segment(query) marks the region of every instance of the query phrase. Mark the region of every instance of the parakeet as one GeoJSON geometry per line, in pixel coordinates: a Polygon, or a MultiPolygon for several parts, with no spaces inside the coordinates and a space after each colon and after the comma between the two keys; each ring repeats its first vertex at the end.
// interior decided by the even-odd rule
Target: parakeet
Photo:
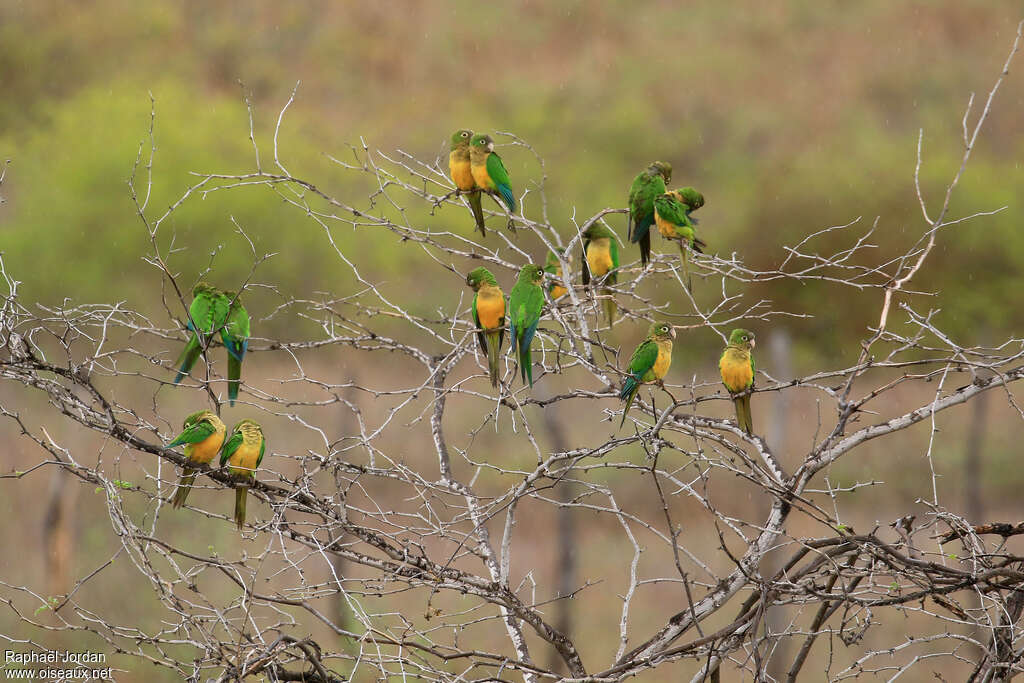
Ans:
{"type": "Polygon", "coordinates": [[[240,476],[249,481],[236,486],[235,520],[239,529],[243,528],[246,517],[246,501],[249,482],[255,478],[255,474],[264,456],[266,444],[260,425],[251,419],[243,419],[234,426],[230,436],[223,446],[220,461],[222,467],[227,464],[231,474],[240,476]]]}
{"type": "Polygon", "coordinates": [[[240,379],[241,365],[247,350],[250,333],[250,318],[237,293],[233,291],[225,291],[224,294],[228,299],[230,306],[225,325],[221,330],[222,340],[228,352],[228,393],[230,405],[233,406],[238,396],[240,379]]]}
{"type": "MultiPolygon", "coordinates": [[[[584,285],[588,285],[592,278],[597,279],[607,275],[604,281],[605,285],[613,285],[617,283],[617,270],[619,266],[619,257],[617,240],[613,232],[603,224],[593,223],[583,234],[583,256],[582,281],[584,285]]],[[[606,286],[601,290],[605,298],[603,303],[609,326],[614,322],[617,308],[611,289],[606,286]]]]}
{"type": "Polygon", "coordinates": [[[666,184],[671,181],[672,167],[668,162],[654,161],[647,169],[636,176],[631,186],[628,199],[629,213],[629,240],[640,245],[642,266],[646,267],[650,257],[650,228],[654,223],[654,200],[666,192],[666,184]]]}
{"type": "Polygon", "coordinates": [[[626,378],[619,395],[620,399],[625,400],[626,404],[620,424],[621,429],[641,383],[663,380],[671,365],[673,344],[676,334],[671,324],[661,321],[655,321],[649,328],[646,338],[636,349],[632,355],[626,378]]]}
{"type": "MultiPolygon", "coordinates": [[[[476,134],[472,137],[470,146],[472,174],[477,186],[498,194],[511,214],[516,212],[516,200],[511,188],[509,176],[499,155],[493,151],[494,147],[494,141],[489,135],[481,134],[476,134]]],[[[509,227],[514,227],[510,220],[509,227]]]]}
{"type": "Polygon", "coordinates": [[[533,387],[531,351],[531,344],[539,322],[544,301],[544,295],[540,285],[543,279],[543,272],[539,266],[529,264],[522,267],[516,284],[511,291],[508,310],[511,338],[511,349],[514,354],[519,349],[519,363],[523,382],[533,387]]]}
{"type": "Polygon", "coordinates": [[[739,427],[749,434],[753,433],[749,392],[742,396],[735,395],[753,389],[755,373],[755,364],[751,352],[755,345],[755,335],[746,329],[734,329],[730,334],[728,344],[720,358],[719,367],[723,384],[733,397],[739,427]]]}
{"type": "Polygon", "coordinates": [[[472,304],[473,322],[480,331],[477,335],[481,351],[487,356],[491,383],[493,387],[498,387],[499,365],[499,356],[505,332],[506,304],[504,295],[492,273],[483,267],[478,267],[468,274],[466,282],[475,292],[472,304]]]}
{"type": "Polygon", "coordinates": [[[654,201],[655,222],[661,235],[665,238],[678,241],[684,272],[688,274],[686,249],[690,248],[701,254],[706,243],[696,237],[694,228],[695,222],[689,216],[690,212],[703,205],[704,201],[703,196],[692,188],[687,187],[676,191],[670,191],[658,196],[654,201]]]}
{"type": "MultiPolygon", "coordinates": [[[[190,414],[185,418],[182,432],[166,448],[173,448],[184,443],[184,453],[188,461],[203,464],[211,462],[220,450],[224,441],[226,429],[225,425],[216,414],[207,409],[190,414]]],[[[177,490],[172,500],[172,507],[180,508],[185,502],[196,476],[196,469],[185,466],[179,481],[177,490]]]]}
{"type": "Polygon", "coordinates": [[[548,293],[552,301],[555,301],[566,294],[567,290],[561,283],[563,275],[562,269],[558,256],[565,256],[565,249],[557,248],[557,255],[554,251],[548,253],[545,265],[544,271],[554,277],[548,285],[548,293]]]}
{"type": "Polygon", "coordinates": [[[219,290],[206,282],[199,282],[192,290],[193,300],[189,308],[189,319],[187,327],[192,333],[185,347],[175,363],[180,368],[173,383],[178,384],[189,373],[202,352],[204,345],[209,343],[209,339],[224,326],[227,318],[230,300],[219,290]]]}
{"type": "Polygon", "coordinates": [[[450,142],[449,167],[450,176],[458,189],[463,192],[468,192],[466,196],[476,222],[476,227],[485,238],[486,232],[482,207],[482,191],[472,191],[478,189],[471,167],[470,141],[473,135],[472,131],[463,129],[453,133],[450,142]]]}

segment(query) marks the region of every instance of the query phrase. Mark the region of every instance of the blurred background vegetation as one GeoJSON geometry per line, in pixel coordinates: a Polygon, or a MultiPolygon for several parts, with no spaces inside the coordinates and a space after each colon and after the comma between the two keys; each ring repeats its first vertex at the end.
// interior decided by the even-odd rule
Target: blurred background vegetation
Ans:
{"type": "MultiPolygon", "coordinates": [[[[962,155],[961,119],[970,94],[976,92],[975,119],[1012,43],[1020,8],[986,0],[919,2],[793,0],[745,7],[709,2],[348,3],[36,1],[0,1],[0,158],[12,159],[0,209],[0,249],[27,302],[122,300],[168,324],[159,300],[161,274],[141,259],[151,249],[125,183],[148,132],[151,92],[157,116],[152,214],[175,201],[201,172],[247,172],[255,169],[243,91],[251,95],[264,167],[272,160],[271,139],[278,112],[302,80],[278,141],[286,167],[334,196],[358,205],[368,193],[325,156],[350,157],[349,144],[404,150],[430,163],[456,128],[511,131],[530,142],[546,161],[549,216],[568,239],[572,216],[582,219],[605,207],[624,206],[630,179],[653,158],[673,162],[675,185],[693,184],[706,194],[700,233],[720,255],[736,251],[751,268],[772,268],[808,232],[858,219],[864,231],[878,218],[874,236],[879,264],[904,251],[926,228],[912,187],[918,130],[924,128],[922,187],[934,213],[962,155]]],[[[1016,302],[1024,237],[1015,200],[1022,188],[1024,69],[1019,61],[1002,90],[953,202],[950,218],[1007,206],[1009,210],[946,229],[914,288],[943,292],[918,308],[942,308],[938,323],[965,344],[1002,339],[1020,330],[1024,312],[1016,302]]],[[[302,298],[321,290],[343,295],[352,275],[326,246],[322,230],[262,187],[193,198],[173,214],[160,240],[189,248],[171,261],[189,283],[219,245],[214,282],[239,282],[251,269],[252,255],[234,231],[233,216],[262,251],[279,253],[260,268],[258,278],[302,298]]],[[[841,358],[850,364],[877,315],[881,296],[784,282],[758,285],[755,298],[770,297],[777,309],[813,314],[784,322],[796,351],[792,375],[841,358]]],[[[403,249],[392,235],[338,230],[336,236],[367,277],[404,292],[404,303],[423,313],[464,288],[454,276],[417,301],[425,258],[418,249],[403,249]]],[[[905,462],[875,446],[871,476],[846,463],[830,475],[837,481],[883,479],[893,484],[883,491],[860,493],[862,523],[870,525],[893,495],[906,501],[930,493],[931,481],[906,475],[905,462]]],[[[90,551],[71,561],[73,577],[95,568],[101,545],[116,549],[100,501],[79,496],[75,546],[90,551]]],[[[770,440],[804,447],[806,426],[817,410],[811,398],[789,401],[770,440]]],[[[718,340],[707,334],[677,354],[678,382],[697,370],[710,382],[718,340]]],[[[501,149],[517,192],[540,180],[540,168],[526,148],[501,149]]],[[[935,454],[949,472],[959,472],[967,414],[957,413],[935,454]]],[[[1020,469],[987,469],[983,487],[997,510],[999,495],[1019,491],[1020,469]]],[[[992,463],[1008,464],[1019,449],[1012,434],[997,433],[985,444],[992,463]]],[[[256,336],[295,338],[294,320],[280,316],[261,322],[256,336]]],[[[470,234],[470,216],[447,208],[432,219],[439,228],[470,234]]],[[[910,453],[928,436],[922,426],[891,441],[910,453]]],[[[850,245],[849,234],[833,233],[815,243],[822,254],[850,245]]],[[[271,373],[271,360],[247,359],[247,382],[271,373]]],[[[8,511],[30,509],[31,493],[25,488],[7,499],[8,511]]],[[[233,531],[220,524],[210,542],[222,547],[235,541],[233,531]]],[[[581,548],[581,562],[599,561],[605,546],[581,548]]],[[[271,310],[257,292],[248,308],[258,318],[271,310]]],[[[19,576],[37,573],[6,559],[1,566],[19,576]]],[[[617,604],[591,605],[613,624],[617,604]]],[[[127,602],[123,611],[149,615],[149,603],[127,602]]],[[[95,596],[98,603],[116,600],[121,584],[95,596]]],[[[539,243],[525,235],[524,246],[540,261],[539,243]]],[[[22,463],[38,461],[39,453],[23,445],[22,463]]],[[[36,517],[17,532],[28,543],[36,517]]],[[[625,239],[625,217],[609,219],[625,239]]],[[[1015,419],[1005,407],[990,422],[1015,419]]],[[[632,329],[615,341],[631,348],[632,329]]],[[[657,593],[645,605],[660,615],[657,593]]],[[[533,199],[527,215],[540,218],[533,199]]]]}

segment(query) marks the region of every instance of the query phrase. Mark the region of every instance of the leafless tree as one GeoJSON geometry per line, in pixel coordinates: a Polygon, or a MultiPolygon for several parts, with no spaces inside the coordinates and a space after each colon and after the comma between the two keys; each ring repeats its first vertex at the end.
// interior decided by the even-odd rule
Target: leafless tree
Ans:
{"type": "MultiPolygon", "coordinates": [[[[426,278],[464,278],[467,264],[488,266],[510,284],[519,267],[560,246],[578,262],[582,230],[625,213],[610,206],[563,227],[548,219],[544,161],[536,154],[540,179],[519,185],[520,211],[512,216],[491,201],[490,221],[515,225],[475,242],[468,210],[447,177],[446,161],[373,150],[365,143],[330,159],[355,187],[370,183],[370,195],[360,200],[289,172],[277,139],[293,95],[277,116],[270,163],[259,146],[249,106],[254,168],[246,173],[197,173],[195,183],[164,211],[153,209],[154,120],[128,185],[151,244],[146,258],[163,287],[164,322],[120,302],[49,307],[23,300],[19,264],[0,261],[5,290],[0,315],[2,414],[42,455],[29,469],[4,474],[6,488],[30,484],[51,469],[104,492],[116,551],[56,597],[41,587],[0,582],[3,603],[15,616],[20,632],[0,635],[8,644],[44,648],[54,632],[89,633],[108,649],[192,680],[266,680],[589,681],[715,679],[769,679],[767,662],[780,650],[786,680],[894,679],[906,673],[1005,681],[1021,671],[1024,559],[1008,547],[1023,526],[962,517],[939,502],[933,455],[943,412],[992,392],[1024,419],[1010,388],[1024,376],[1024,341],[1012,338],[990,348],[963,343],[939,328],[929,294],[911,288],[947,228],[969,229],[999,208],[952,217],[949,204],[1020,42],[1020,25],[1006,64],[979,110],[972,95],[963,118],[963,160],[942,197],[928,202],[916,184],[922,215],[920,238],[907,251],[890,256],[873,223],[858,219],[807,233],[771,270],[750,269],[737,255],[693,255],[693,288],[686,286],[676,255],[657,255],[647,270],[628,262],[613,293],[622,311],[615,332],[665,317],[687,334],[726,335],[731,328],[814,314],[780,310],[756,295],[762,283],[786,279],[819,288],[824,306],[841,297],[867,297],[880,306],[856,357],[838,367],[791,379],[758,370],[755,405],[773,395],[812,396],[819,413],[779,452],[726,417],[729,402],[716,377],[670,377],[663,388],[641,391],[625,430],[614,432],[622,406],[614,399],[630,354],[603,321],[597,290],[578,285],[573,264],[562,261],[567,296],[547,304],[534,355],[545,393],[518,386],[511,356],[498,391],[490,392],[466,297],[419,311],[397,290],[368,276],[345,246],[350,233],[416,252],[426,278]],[[250,494],[257,502],[238,543],[224,550],[166,531],[168,515],[190,515],[196,528],[232,524],[223,496],[197,496],[179,513],[167,506],[183,456],[164,447],[181,425],[180,392],[221,411],[225,384],[212,342],[186,388],[169,389],[193,281],[216,274],[216,252],[198,272],[182,273],[186,249],[169,235],[168,220],[186,203],[243,189],[271,192],[317,229],[343,271],[346,291],[291,294],[259,278],[265,259],[241,224],[234,238],[252,252],[252,271],[236,288],[280,301],[253,324],[292,317],[311,333],[284,339],[253,338],[251,364],[269,356],[292,369],[287,377],[244,376],[243,409],[266,423],[270,450],[250,494]],[[930,432],[914,466],[934,483],[931,498],[906,502],[904,516],[865,529],[847,523],[857,492],[885,484],[872,480],[836,486],[827,473],[875,439],[887,439],[921,422],[930,432]],[[161,619],[147,626],[120,622],[84,597],[114,563],[129,563],[151,587],[161,619]],[[570,590],[547,578],[535,534],[516,533],[523,518],[554,520],[559,514],[578,514],[572,533],[576,550],[602,559],[586,566],[570,590]],[[600,649],[557,626],[563,602],[617,604],[600,649]],[[587,414],[588,431],[551,434],[543,412],[555,406],[564,420],[587,414]],[[530,460],[495,461],[485,446],[491,433],[530,460]],[[764,500],[764,517],[735,512],[738,489],[764,500]],[[585,526],[618,528],[618,550],[606,553],[585,526]],[[847,246],[823,255],[818,244],[839,234],[847,246]],[[787,616],[784,630],[766,626],[770,607],[787,616]],[[642,596],[662,595],[660,610],[640,612],[642,596]],[[366,371],[338,369],[339,357],[366,371]],[[372,367],[400,370],[381,380],[372,367]]],[[[223,491],[237,483],[223,469],[205,468],[196,488],[223,491]]],[[[525,141],[503,132],[504,143],[534,153],[525,141]]],[[[915,181],[925,160],[920,136],[915,181]]]]}

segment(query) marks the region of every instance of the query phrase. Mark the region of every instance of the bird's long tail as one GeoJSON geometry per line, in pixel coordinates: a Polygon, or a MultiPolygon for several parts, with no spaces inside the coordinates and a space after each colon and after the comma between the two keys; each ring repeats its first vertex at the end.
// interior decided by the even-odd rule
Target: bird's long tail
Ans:
{"type": "Polygon", "coordinates": [[[746,395],[734,398],[734,402],[736,411],[738,425],[742,429],[749,435],[753,435],[752,419],[750,405],[750,393],[746,395]]]}
{"type": "Polygon", "coordinates": [[[486,334],[487,342],[488,364],[492,387],[498,387],[500,343],[501,337],[500,332],[490,332],[486,334]]]}
{"type": "Polygon", "coordinates": [[[617,311],[617,305],[611,289],[607,288],[603,288],[602,293],[605,297],[603,301],[603,306],[605,314],[609,327],[611,327],[615,319],[617,311]]]}
{"type": "Polygon", "coordinates": [[[200,355],[201,351],[198,335],[193,334],[176,361],[179,369],[174,381],[175,384],[179,383],[185,376],[187,376],[198,359],[200,355]]]}
{"type": "Polygon", "coordinates": [[[521,342],[519,346],[519,359],[522,378],[524,385],[528,383],[531,388],[533,387],[531,345],[525,344],[521,342]]]}
{"type": "Polygon", "coordinates": [[[482,237],[486,237],[486,232],[482,207],[482,191],[474,191],[469,193],[467,199],[475,220],[477,229],[481,232],[482,237]]]}
{"type": "Polygon", "coordinates": [[[246,518],[246,506],[248,486],[237,486],[236,491],[235,511],[234,518],[239,530],[243,529],[246,518]]]}
{"type": "Polygon", "coordinates": [[[638,241],[641,255],[642,267],[645,269],[650,259],[651,245],[651,231],[649,227],[640,237],[638,241]]]}
{"type": "Polygon", "coordinates": [[[678,240],[681,257],[681,261],[684,279],[687,284],[688,289],[692,290],[688,267],[688,259],[687,248],[684,243],[684,239],[678,240]]]}
{"type": "Polygon", "coordinates": [[[176,509],[181,507],[185,502],[197,475],[197,471],[191,468],[185,467],[178,483],[178,487],[172,500],[172,507],[176,509]]]}
{"type": "Polygon", "coordinates": [[[639,387],[639,383],[633,375],[629,375],[625,380],[619,395],[620,399],[625,400],[626,403],[620,423],[620,429],[622,428],[631,406],[634,400],[639,387]]]}
{"type": "Polygon", "coordinates": [[[228,357],[228,390],[229,404],[233,407],[238,396],[239,392],[241,366],[241,361],[229,352],[228,357]]]}

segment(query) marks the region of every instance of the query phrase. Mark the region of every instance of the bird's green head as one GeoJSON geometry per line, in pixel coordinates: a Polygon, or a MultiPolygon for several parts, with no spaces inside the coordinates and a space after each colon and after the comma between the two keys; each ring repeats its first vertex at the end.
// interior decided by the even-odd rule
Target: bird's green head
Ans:
{"type": "Polygon", "coordinates": [[[584,238],[591,240],[602,238],[614,238],[615,236],[614,232],[606,226],[600,223],[595,223],[590,226],[583,233],[584,238]]]}
{"type": "Polygon", "coordinates": [[[260,424],[253,420],[248,418],[246,418],[236,423],[232,431],[237,432],[243,431],[247,429],[255,429],[262,436],[262,430],[260,424]]]}
{"type": "Polygon", "coordinates": [[[473,136],[473,131],[466,129],[460,129],[453,133],[450,139],[450,149],[455,150],[461,147],[468,147],[473,136]]]}
{"type": "Polygon", "coordinates": [[[183,427],[187,429],[204,420],[208,420],[212,417],[216,418],[215,414],[208,410],[200,410],[189,415],[184,419],[183,427]]]}
{"type": "Polygon", "coordinates": [[[494,142],[490,135],[479,133],[472,136],[470,146],[471,144],[471,149],[485,150],[489,152],[493,151],[494,147],[494,142]]]}
{"type": "Polygon", "coordinates": [[[489,270],[483,267],[479,267],[468,273],[466,280],[466,284],[476,291],[484,284],[497,285],[497,281],[489,270]]]}
{"type": "Polygon", "coordinates": [[[672,167],[669,162],[659,161],[655,161],[648,167],[651,172],[661,175],[666,183],[670,182],[672,174],[672,167]]]}
{"type": "Polygon", "coordinates": [[[214,295],[218,294],[217,288],[204,281],[200,281],[193,287],[192,292],[193,298],[202,295],[214,295]]]}
{"type": "Polygon", "coordinates": [[[704,205],[705,201],[703,194],[692,187],[684,187],[674,192],[682,202],[692,211],[699,209],[704,205]]]}
{"type": "Polygon", "coordinates": [[[670,323],[663,321],[654,321],[649,328],[648,335],[650,338],[661,341],[665,341],[675,339],[676,335],[675,329],[670,323]]]}
{"type": "Polygon", "coordinates": [[[741,347],[749,351],[755,347],[755,334],[743,328],[738,328],[733,330],[732,330],[729,336],[729,345],[741,347]]]}
{"type": "Polygon", "coordinates": [[[555,251],[549,251],[546,258],[545,268],[557,267],[559,264],[559,256],[565,256],[565,250],[557,247],[555,251]]]}
{"type": "Polygon", "coordinates": [[[527,282],[535,285],[539,285],[543,279],[543,271],[541,267],[533,264],[528,264],[523,266],[519,274],[518,279],[519,282],[527,282]]]}
{"type": "Polygon", "coordinates": [[[242,304],[240,294],[234,290],[224,290],[223,293],[226,298],[231,302],[231,309],[242,308],[242,304]]]}

